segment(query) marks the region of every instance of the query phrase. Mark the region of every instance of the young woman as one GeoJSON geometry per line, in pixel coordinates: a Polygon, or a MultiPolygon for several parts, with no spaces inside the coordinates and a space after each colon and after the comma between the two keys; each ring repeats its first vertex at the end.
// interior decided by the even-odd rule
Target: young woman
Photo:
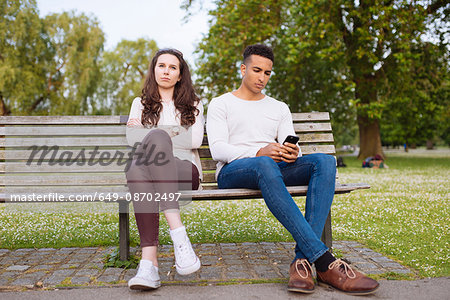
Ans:
{"type": "Polygon", "coordinates": [[[173,49],[162,49],[157,52],[151,62],[141,95],[133,101],[127,125],[127,139],[129,144],[136,148],[132,162],[126,173],[128,186],[133,200],[136,221],[140,237],[142,256],[136,276],[129,280],[128,285],[130,289],[144,290],[158,288],[160,284],[157,256],[159,225],[159,211],[163,211],[170,228],[170,233],[174,246],[176,269],[179,274],[186,275],[196,271],[200,268],[200,261],[193,250],[180,216],[177,190],[198,189],[200,185],[201,165],[197,149],[201,146],[204,132],[203,107],[193,88],[189,68],[180,51],[173,49]]]}

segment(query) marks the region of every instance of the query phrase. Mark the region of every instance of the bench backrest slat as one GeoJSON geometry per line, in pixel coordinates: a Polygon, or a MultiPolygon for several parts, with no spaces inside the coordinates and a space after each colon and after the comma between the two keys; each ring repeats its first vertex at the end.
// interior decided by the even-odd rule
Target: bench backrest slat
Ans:
{"type": "Polygon", "coordinates": [[[77,126],[73,125],[61,126],[59,123],[58,125],[46,126],[18,126],[0,127],[0,135],[15,136],[68,136],[66,135],[77,136],[123,136],[125,133],[125,127],[120,125],[115,126],[107,125],[103,126],[99,125],[98,126],[82,125],[77,126]]]}
{"type": "Polygon", "coordinates": [[[36,146],[50,146],[57,145],[60,147],[86,147],[105,146],[109,146],[126,147],[127,143],[126,139],[124,135],[115,137],[107,136],[97,137],[99,136],[87,136],[83,137],[79,136],[70,137],[64,136],[66,137],[43,137],[39,136],[35,138],[33,137],[7,138],[0,140],[0,147],[6,147],[10,148],[15,147],[27,147],[35,145],[36,146]]]}
{"type": "Polygon", "coordinates": [[[298,122],[317,121],[329,121],[330,117],[328,112],[309,112],[307,113],[292,113],[292,118],[294,122],[298,122]]]}
{"type": "MultiPolygon", "coordinates": [[[[92,185],[90,186],[99,185],[123,185],[127,181],[122,169],[121,173],[105,173],[101,174],[95,173],[72,173],[67,175],[50,173],[51,174],[39,174],[39,176],[33,175],[28,176],[26,184],[34,186],[47,186],[45,185],[63,186],[92,185]]],[[[24,184],[24,176],[6,176],[2,179],[2,183],[8,186],[20,186],[24,184]]]]}
{"type": "Polygon", "coordinates": [[[128,116],[105,116],[99,115],[101,116],[0,116],[0,125],[67,125],[90,125],[94,124],[101,125],[116,125],[125,124],[124,119],[128,119],[128,116]]]}

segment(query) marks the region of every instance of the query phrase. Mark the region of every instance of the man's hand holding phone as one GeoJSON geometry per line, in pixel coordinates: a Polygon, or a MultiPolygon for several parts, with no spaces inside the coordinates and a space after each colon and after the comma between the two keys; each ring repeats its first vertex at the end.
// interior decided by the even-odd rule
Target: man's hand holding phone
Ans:
{"type": "Polygon", "coordinates": [[[282,147],[285,151],[282,152],[281,160],[286,162],[289,163],[295,162],[298,156],[299,150],[298,146],[297,145],[299,138],[298,136],[288,135],[282,145],[282,147]]]}
{"type": "Polygon", "coordinates": [[[296,162],[295,161],[297,158],[299,152],[299,148],[296,144],[299,138],[297,136],[293,136],[289,135],[285,140],[282,145],[278,143],[271,143],[264,147],[259,150],[256,156],[268,156],[272,158],[275,162],[279,162],[284,161],[288,163],[296,162]]]}

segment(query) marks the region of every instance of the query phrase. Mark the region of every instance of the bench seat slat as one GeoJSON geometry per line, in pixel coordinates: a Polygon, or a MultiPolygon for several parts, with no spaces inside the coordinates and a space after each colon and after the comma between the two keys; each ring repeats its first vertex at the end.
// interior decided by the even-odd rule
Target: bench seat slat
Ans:
{"type": "MultiPolygon", "coordinates": [[[[220,189],[216,190],[211,190],[193,191],[191,195],[193,200],[209,200],[240,199],[244,199],[261,198],[262,196],[260,190],[242,189],[220,189]]],[[[337,193],[345,193],[360,189],[367,189],[371,187],[367,184],[363,183],[359,183],[355,184],[337,184],[335,191],[337,193]]],[[[296,196],[305,196],[307,191],[307,186],[291,186],[287,188],[291,195],[296,196]]],[[[187,191],[186,194],[190,194],[192,192],[187,191]]]]}
{"type": "MultiPolygon", "coordinates": [[[[203,200],[245,199],[262,198],[260,190],[242,189],[220,189],[218,190],[185,191],[182,193],[184,198],[191,198],[198,201],[203,200]]],[[[356,184],[342,184],[344,185],[337,184],[335,191],[337,194],[342,193],[346,193],[360,189],[367,189],[371,187],[368,184],[362,183],[356,184]]],[[[291,186],[287,188],[292,196],[305,196],[307,191],[307,186],[291,186]]],[[[118,200],[125,200],[127,191],[118,192],[118,200]]],[[[0,200],[9,200],[6,194],[2,193],[0,196],[0,200]]],[[[89,192],[83,193],[82,189],[76,194],[88,194],[95,195],[95,192],[89,192]]],[[[66,193],[61,193],[64,197],[64,194],[67,200],[70,194],[66,190],[66,193]]],[[[93,200],[99,200],[99,193],[97,193],[97,198],[93,200]]]]}
{"type": "Polygon", "coordinates": [[[5,186],[0,187],[0,193],[4,193],[6,192],[15,194],[26,193],[39,193],[43,194],[48,193],[77,193],[75,194],[84,193],[96,193],[94,192],[103,193],[124,193],[128,192],[127,186],[123,185],[117,185],[109,186],[105,185],[101,186],[93,186],[86,185],[82,186],[9,186],[5,187],[5,186]]]}

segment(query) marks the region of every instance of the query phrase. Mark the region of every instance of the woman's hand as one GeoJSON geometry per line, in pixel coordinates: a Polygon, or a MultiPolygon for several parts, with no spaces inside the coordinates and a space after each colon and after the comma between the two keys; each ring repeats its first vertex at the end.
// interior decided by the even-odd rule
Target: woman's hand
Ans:
{"type": "Polygon", "coordinates": [[[127,123],[127,127],[131,127],[142,128],[144,127],[139,119],[135,118],[131,118],[133,119],[129,119],[127,123]]]}

